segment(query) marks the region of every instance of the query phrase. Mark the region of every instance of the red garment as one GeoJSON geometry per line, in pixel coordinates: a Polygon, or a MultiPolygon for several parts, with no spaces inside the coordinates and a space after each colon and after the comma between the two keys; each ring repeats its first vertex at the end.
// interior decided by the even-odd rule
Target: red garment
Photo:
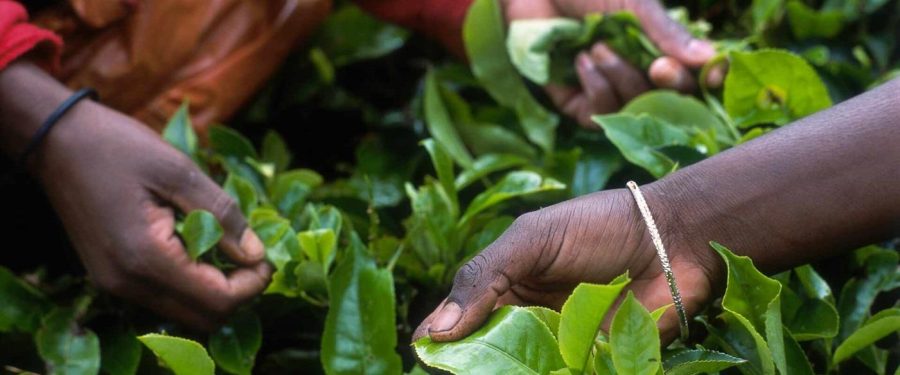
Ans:
{"type": "Polygon", "coordinates": [[[4,69],[9,63],[37,47],[41,48],[41,58],[37,61],[46,69],[54,72],[59,70],[62,41],[60,37],[53,33],[35,26],[28,23],[28,14],[22,5],[12,0],[0,0],[0,70],[4,69]]]}
{"type": "Polygon", "coordinates": [[[465,57],[465,52],[462,37],[462,27],[467,11],[473,0],[357,0],[356,3],[362,8],[381,18],[421,33],[437,40],[459,57],[465,57]]]}

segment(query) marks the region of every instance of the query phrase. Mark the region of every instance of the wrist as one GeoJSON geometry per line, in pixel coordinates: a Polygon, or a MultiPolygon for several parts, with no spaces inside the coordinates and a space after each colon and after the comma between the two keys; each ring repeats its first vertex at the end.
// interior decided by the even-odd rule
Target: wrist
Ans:
{"type": "Polygon", "coordinates": [[[719,285],[718,281],[723,280],[725,276],[723,262],[715,251],[709,245],[710,241],[729,243],[717,227],[716,218],[715,207],[703,198],[703,193],[694,188],[695,184],[685,183],[690,176],[684,176],[676,181],[666,178],[647,185],[641,188],[656,221],[657,226],[672,263],[687,263],[700,269],[712,285],[719,285]]]}
{"type": "Polygon", "coordinates": [[[10,64],[6,69],[0,71],[0,151],[12,158],[17,158],[24,150],[26,146],[43,122],[72,92],[35,65],[27,61],[19,61],[10,64]]]}

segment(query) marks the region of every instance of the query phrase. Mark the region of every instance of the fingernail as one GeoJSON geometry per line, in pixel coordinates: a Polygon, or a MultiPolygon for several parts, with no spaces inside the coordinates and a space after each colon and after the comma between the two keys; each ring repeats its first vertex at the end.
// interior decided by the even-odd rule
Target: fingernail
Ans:
{"type": "Polygon", "coordinates": [[[715,50],[711,43],[701,40],[694,39],[687,45],[686,51],[691,57],[704,62],[712,58],[715,54],[715,50]]]}
{"type": "Polygon", "coordinates": [[[461,317],[462,311],[459,305],[453,302],[447,302],[439,314],[432,323],[429,329],[430,332],[443,332],[452,329],[457,324],[461,317]]]}
{"type": "Polygon", "coordinates": [[[246,257],[251,260],[258,260],[263,258],[265,249],[263,244],[256,234],[248,227],[243,233],[240,242],[240,247],[246,257]]]}

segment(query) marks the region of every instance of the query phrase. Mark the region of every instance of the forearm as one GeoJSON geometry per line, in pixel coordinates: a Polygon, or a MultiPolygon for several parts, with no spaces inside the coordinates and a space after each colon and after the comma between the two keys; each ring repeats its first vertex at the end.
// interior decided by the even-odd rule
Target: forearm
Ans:
{"type": "Polygon", "coordinates": [[[19,61],[11,64],[5,69],[0,72],[0,151],[11,157],[19,155],[41,124],[54,109],[71,94],[71,91],[35,65],[26,61],[19,61]]]}
{"type": "Polygon", "coordinates": [[[900,80],[895,80],[862,95],[671,175],[647,187],[655,202],[663,207],[664,234],[670,246],[702,253],[714,271],[721,266],[707,244],[708,240],[720,242],[739,254],[750,256],[758,267],[773,273],[800,264],[828,257],[859,246],[896,236],[900,230],[900,80]]]}

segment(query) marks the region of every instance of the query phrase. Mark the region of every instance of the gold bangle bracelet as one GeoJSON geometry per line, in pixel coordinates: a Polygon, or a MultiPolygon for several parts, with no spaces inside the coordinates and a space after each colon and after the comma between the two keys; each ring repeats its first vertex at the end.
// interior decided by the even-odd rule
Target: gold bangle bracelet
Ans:
{"type": "Polygon", "coordinates": [[[679,319],[680,331],[682,340],[687,340],[689,333],[687,315],[684,306],[665,248],[651,212],[641,191],[637,184],[633,181],[630,181],[626,184],[635,199],[642,217],[651,236],[652,241],[660,260],[679,319]]]}

